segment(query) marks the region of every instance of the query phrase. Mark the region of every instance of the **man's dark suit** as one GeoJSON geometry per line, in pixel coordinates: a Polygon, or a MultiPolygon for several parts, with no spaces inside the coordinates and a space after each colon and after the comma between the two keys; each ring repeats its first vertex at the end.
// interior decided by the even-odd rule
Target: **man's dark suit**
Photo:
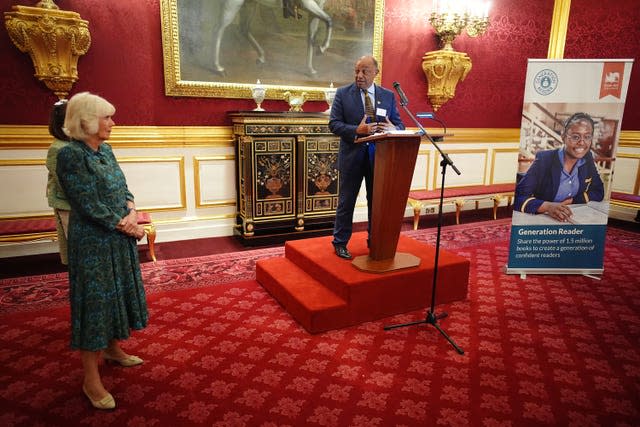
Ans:
{"type": "MultiPolygon", "coordinates": [[[[346,246],[352,234],[353,213],[357,197],[363,177],[366,185],[369,220],[371,219],[371,210],[372,202],[374,149],[373,144],[358,144],[354,142],[358,125],[364,116],[365,112],[360,89],[353,83],[339,88],[332,104],[329,125],[330,130],[340,137],[340,144],[338,162],[338,167],[340,174],[338,207],[336,213],[333,244],[337,246],[346,246]]],[[[399,129],[404,129],[396,104],[394,95],[391,91],[376,85],[374,110],[382,109],[386,110],[386,117],[399,129]]],[[[378,118],[383,121],[383,117],[378,118]]]]}

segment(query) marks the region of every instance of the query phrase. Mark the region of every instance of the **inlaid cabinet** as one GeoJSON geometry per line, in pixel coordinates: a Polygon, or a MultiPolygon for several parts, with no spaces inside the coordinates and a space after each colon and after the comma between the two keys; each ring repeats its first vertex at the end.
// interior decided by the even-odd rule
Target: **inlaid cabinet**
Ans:
{"type": "Polygon", "coordinates": [[[246,239],[277,234],[301,232],[331,227],[334,220],[338,198],[339,178],[337,166],[339,139],[328,130],[328,115],[322,113],[242,111],[229,113],[233,126],[236,156],[236,185],[237,195],[236,234],[246,239]]]}

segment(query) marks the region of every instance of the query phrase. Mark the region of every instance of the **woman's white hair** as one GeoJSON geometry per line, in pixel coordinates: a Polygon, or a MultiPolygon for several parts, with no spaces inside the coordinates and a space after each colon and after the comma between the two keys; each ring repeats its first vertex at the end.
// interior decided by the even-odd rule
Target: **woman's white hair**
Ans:
{"type": "Polygon", "coordinates": [[[82,92],[75,95],[68,100],[63,130],[67,135],[74,139],[83,141],[92,135],[94,135],[98,132],[99,122],[99,118],[113,115],[116,111],[114,106],[102,97],[86,92],[82,92]]]}

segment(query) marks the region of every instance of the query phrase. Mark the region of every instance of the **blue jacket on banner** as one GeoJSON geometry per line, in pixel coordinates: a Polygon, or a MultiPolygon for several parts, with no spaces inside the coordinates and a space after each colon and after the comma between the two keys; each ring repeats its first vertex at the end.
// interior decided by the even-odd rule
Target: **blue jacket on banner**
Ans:
{"type": "MultiPolygon", "coordinates": [[[[546,201],[553,201],[559,188],[563,167],[558,154],[559,149],[538,152],[533,163],[527,172],[516,185],[514,206],[514,210],[532,214],[537,213],[539,207],[546,201]]],[[[590,152],[584,156],[584,162],[578,169],[579,188],[577,193],[573,198],[573,204],[582,204],[591,201],[602,201],[604,197],[604,186],[590,152]]]]}

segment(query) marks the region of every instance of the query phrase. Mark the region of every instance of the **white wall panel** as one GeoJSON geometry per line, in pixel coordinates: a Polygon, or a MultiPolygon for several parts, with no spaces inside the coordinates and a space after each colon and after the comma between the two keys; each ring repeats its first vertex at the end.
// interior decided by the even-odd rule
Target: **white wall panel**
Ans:
{"type": "Polygon", "coordinates": [[[53,213],[48,206],[46,194],[47,177],[48,173],[44,161],[14,160],[0,162],[0,199],[2,202],[0,205],[0,217],[45,215],[53,213]]]}
{"type": "Polygon", "coordinates": [[[136,158],[119,159],[120,166],[125,174],[129,188],[136,198],[136,206],[140,209],[148,209],[152,208],[159,209],[185,208],[186,197],[185,193],[184,158],[180,157],[173,158],[136,158]]]}
{"type": "Polygon", "coordinates": [[[640,157],[626,157],[618,156],[615,163],[612,190],[618,192],[633,193],[636,182],[639,175],[640,157]]]}
{"type": "Polygon", "coordinates": [[[492,172],[491,181],[487,184],[499,184],[515,182],[515,179],[518,167],[518,150],[509,151],[495,150],[493,154],[492,172]]]}
{"type": "Polygon", "coordinates": [[[431,153],[427,151],[420,150],[420,151],[417,157],[414,172],[411,183],[411,190],[427,190],[429,187],[429,175],[431,170],[430,165],[431,153]]]}
{"type": "Polygon", "coordinates": [[[196,195],[200,194],[195,204],[199,207],[210,205],[227,204],[230,202],[235,203],[236,194],[235,175],[235,159],[225,156],[218,157],[211,157],[195,158],[194,165],[196,171],[195,175],[196,195]]]}
{"type": "MultiPolygon", "coordinates": [[[[485,183],[485,179],[487,168],[487,164],[488,150],[450,150],[445,154],[448,154],[453,163],[460,171],[462,175],[457,175],[451,167],[447,166],[445,181],[445,188],[468,185],[481,185],[485,183]]],[[[437,171],[434,177],[434,188],[440,188],[442,181],[441,167],[440,165],[441,157],[438,152],[434,160],[434,173],[437,171]]]]}

